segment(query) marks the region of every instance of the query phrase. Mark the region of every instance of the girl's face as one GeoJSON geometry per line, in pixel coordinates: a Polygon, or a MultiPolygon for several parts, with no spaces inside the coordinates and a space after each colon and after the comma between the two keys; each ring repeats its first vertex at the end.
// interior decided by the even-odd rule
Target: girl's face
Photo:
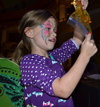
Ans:
{"type": "Polygon", "coordinates": [[[40,52],[51,50],[53,49],[56,42],[56,37],[57,33],[56,35],[57,30],[57,26],[56,21],[53,17],[50,17],[49,19],[42,24],[38,26],[34,29],[33,30],[33,36],[34,34],[32,43],[34,48],[32,48],[34,52],[32,53],[36,53],[37,50],[40,52]]]}
{"type": "Polygon", "coordinates": [[[54,23],[53,25],[53,22],[49,20],[47,20],[47,21],[40,25],[40,27],[42,30],[42,36],[44,41],[46,42],[47,37],[49,37],[53,32],[56,33],[57,33],[57,27],[56,27],[54,23]]]}

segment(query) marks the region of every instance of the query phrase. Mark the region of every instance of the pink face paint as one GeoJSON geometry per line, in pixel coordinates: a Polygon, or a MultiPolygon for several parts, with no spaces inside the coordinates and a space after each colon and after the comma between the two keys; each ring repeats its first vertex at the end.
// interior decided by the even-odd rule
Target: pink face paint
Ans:
{"type": "Polygon", "coordinates": [[[42,29],[42,36],[45,41],[46,41],[46,38],[50,36],[53,31],[56,33],[57,31],[57,29],[53,27],[53,26],[52,22],[48,21],[45,21],[47,22],[43,22],[45,23],[40,25],[40,26],[42,29]]]}
{"type": "Polygon", "coordinates": [[[44,24],[44,33],[43,31],[44,38],[46,36],[50,36],[51,32],[52,34],[53,29],[53,25],[50,21],[46,21],[44,24]]]}

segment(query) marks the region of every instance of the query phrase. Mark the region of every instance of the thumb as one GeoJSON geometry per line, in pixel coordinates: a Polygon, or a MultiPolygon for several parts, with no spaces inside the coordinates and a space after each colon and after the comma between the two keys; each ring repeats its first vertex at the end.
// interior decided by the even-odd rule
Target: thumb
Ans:
{"type": "Polygon", "coordinates": [[[86,40],[89,40],[90,42],[91,38],[91,33],[88,33],[88,35],[86,35],[86,40]]]}

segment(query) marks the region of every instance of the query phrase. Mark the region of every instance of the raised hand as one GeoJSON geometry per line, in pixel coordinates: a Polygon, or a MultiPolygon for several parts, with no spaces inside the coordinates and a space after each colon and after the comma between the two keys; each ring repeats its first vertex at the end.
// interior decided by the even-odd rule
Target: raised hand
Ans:
{"type": "Polygon", "coordinates": [[[88,0],[78,0],[76,1],[81,1],[82,7],[83,10],[87,8],[88,4],[88,0]]]}
{"type": "Polygon", "coordinates": [[[86,37],[81,46],[82,46],[81,49],[81,54],[85,55],[87,57],[85,58],[90,58],[97,52],[97,48],[95,44],[94,40],[91,40],[91,34],[89,33],[86,37]]]}

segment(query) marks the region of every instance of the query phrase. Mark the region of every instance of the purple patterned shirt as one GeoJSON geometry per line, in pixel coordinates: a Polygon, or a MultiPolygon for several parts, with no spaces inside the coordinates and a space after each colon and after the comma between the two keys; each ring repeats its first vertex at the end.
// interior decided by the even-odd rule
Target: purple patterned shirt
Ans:
{"type": "Polygon", "coordinates": [[[64,43],[61,47],[54,50],[50,52],[49,53],[50,58],[45,58],[47,57],[37,55],[35,54],[30,54],[23,57],[21,61],[20,68],[22,76],[20,80],[20,84],[25,86],[24,92],[25,102],[26,106],[29,107],[74,107],[73,104],[72,97],[70,97],[67,99],[60,98],[56,96],[55,95],[53,91],[52,84],[56,78],[61,78],[65,73],[64,69],[62,65],[63,61],[64,62],[71,57],[71,53],[72,55],[77,49],[75,45],[72,41],[71,38],[70,40],[64,43]]]}

